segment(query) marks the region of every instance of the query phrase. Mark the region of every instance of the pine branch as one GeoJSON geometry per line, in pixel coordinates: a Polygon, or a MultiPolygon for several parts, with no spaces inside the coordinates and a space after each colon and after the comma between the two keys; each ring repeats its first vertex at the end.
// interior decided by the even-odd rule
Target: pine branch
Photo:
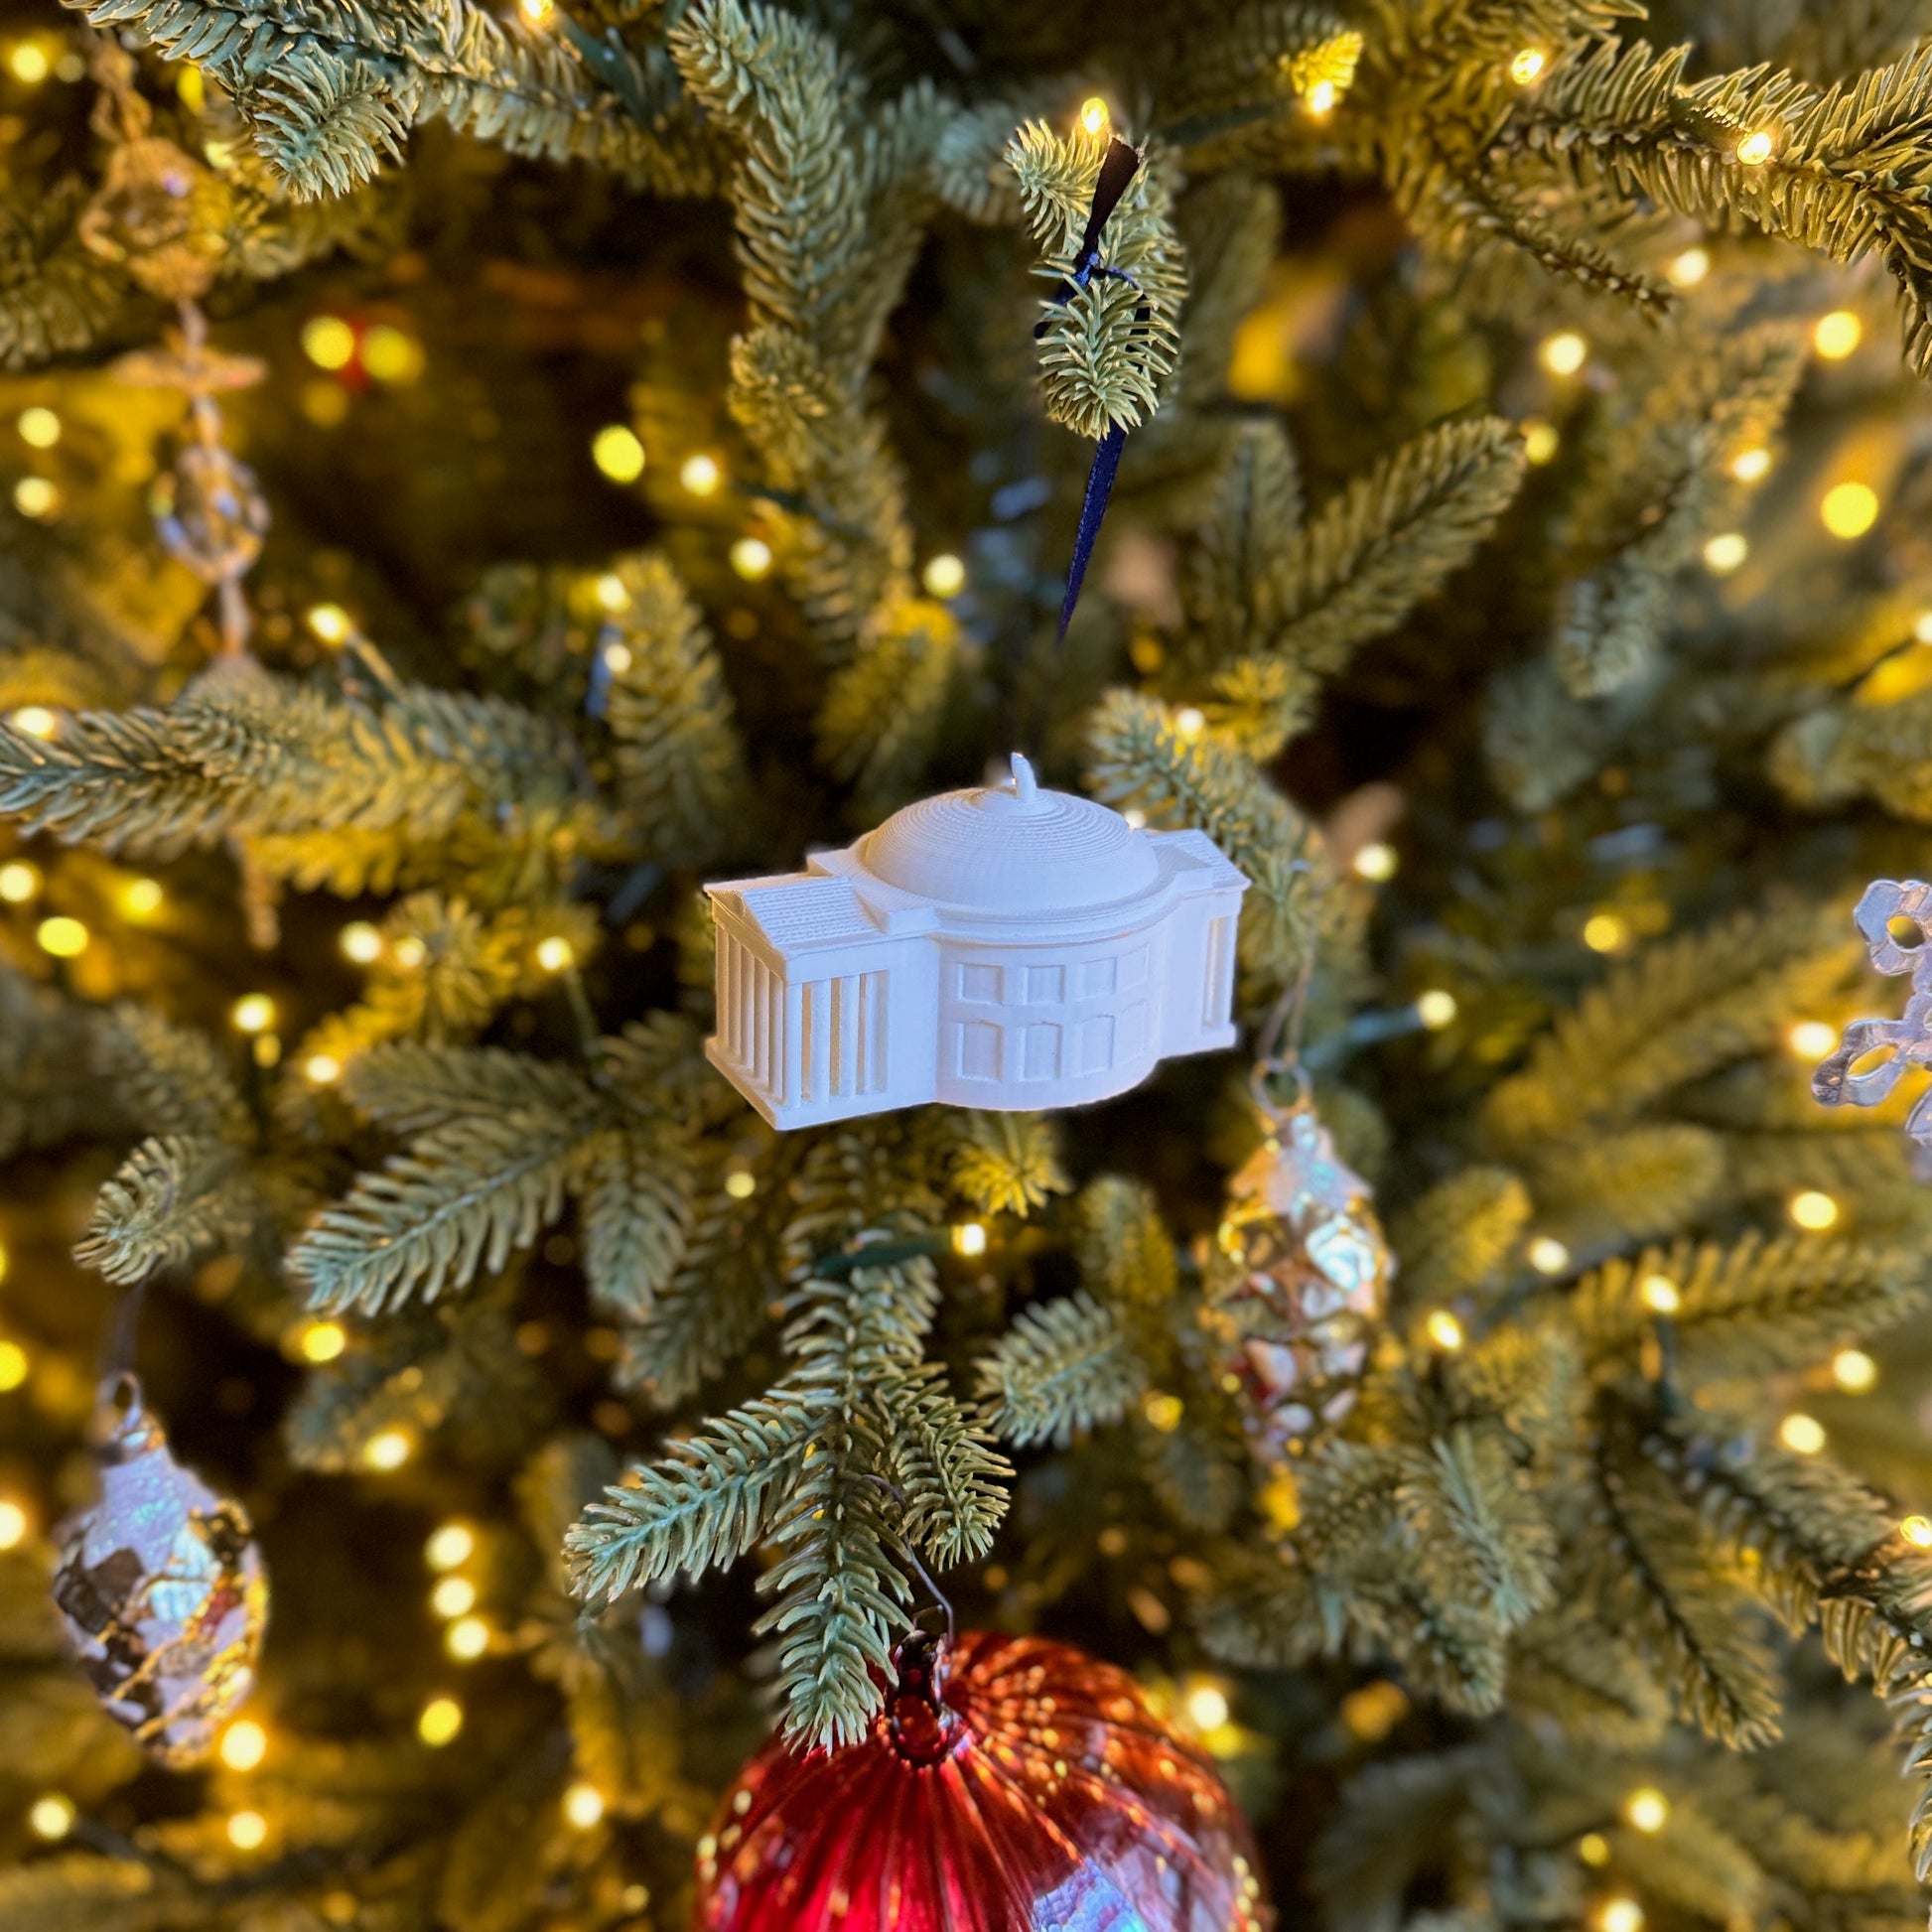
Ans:
{"type": "Polygon", "coordinates": [[[129,1002],[118,1005],[94,1033],[91,1055],[94,1073],[115,1092],[127,1116],[156,1135],[219,1142],[242,1149],[254,1142],[254,1126],[234,1078],[229,1060],[205,1034],[175,1025],[146,1008],[129,1002]]]}
{"type": "Polygon", "coordinates": [[[1468,560],[1508,506],[1527,467],[1515,426],[1494,418],[1446,425],[1409,443],[1322,506],[1276,563],[1274,597],[1283,619],[1271,648],[1320,676],[1338,670],[1358,643],[1394,628],[1416,605],[1468,560]]]}
{"type": "Polygon", "coordinates": [[[970,1112],[957,1118],[958,1140],[952,1156],[951,1182],[963,1198],[982,1213],[1026,1215],[1043,1206],[1051,1194],[1068,1192],[1071,1184],[1059,1162],[1057,1124],[1049,1117],[1029,1114],[970,1112]]]}
{"type": "Polygon", "coordinates": [[[1924,195],[1932,167],[1920,151],[1925,98],[1932,85],[1932,50],[1921,49],[1891,66],[1863,73],[1822,91],[1789,73],[1757,68],[1685,84],[1686,47],[1659,54],[1647,44],[1579,43],[1504,123],[1491,149],[1500,161],[1513,152],[1532,152],[1579,180],[1599,179],[1715,226],[1738,216],[1844,263],[1875,254],[1900,287],[1907,362],[1922,375],[1932,362],[1932,226],[1924,195]],[[1770,137],[1770,153],[1756,160],[1740,159],[1746,137],[1762,133],[1770,137]]]}
{"type": "Polygon", "coordinates": [[[610,1128],[585,1149],[582,1211],[585,1269],[592,1300],[602,1309],[635,1321],[671,1280],[684,1255],[688,1222],[696,1183],[686,1132],[673,1120],[628,1128],[610,1128]]]}
{"type": "Polygon", "coordinates": [[[601,646],[611,673],[606,716],[615,741],[621,796],[636,822],[644,852],[662,861],[699,866],[743,835],[744,804],[753,789],[720,661],[701,615],[665,558],[648,552],[621,559],[611,571],[625,600],[609,621],[601,646]]]}
{"type": "Polygon", "coordinates": [[[1679,1303],[1669,1318],[1687,1376],[1754,1377],[1806,1364],[1901,1319],[1920,1302],[1924,1292],[1923,1267],[1903,1251],[1849,1241],[1802,1237],[1771,1241],[1749,1234],[1728,1247],[1712,1244],[1646,1251],[1634,1260],[1615,1258],[1581,1282],[1569,1306],[1594,1361],[1635,1352],[1656,1326],[1657,1314],[1642,1300],[1641,1285],[1655,1274],[1675,1286],[1679,1303]]]}
{"type": "Polygon", "coordinates": [[[699,1435],[673,1445],[657,1464],[632,1470],[624,1483],[608,1487],[602,1500],[591,1503],[565,1539],[575,1593],[593,1606],[605,1605],[631,1588],[683,1572],[692,1576],[735,1561],[769,1534],[779,1511],[787,1507],[826,1419],[822,1408],[792,1389],[782,1389],[709,1422],[699,1435]]]}
{"type": "Polygon", "coordinates": [[[1615,971],[1538,1037],[1525,1068],[1493,1087],[1483,1110],[1493,1133],[1507,1146],[1524,1146],[1541,1137],[1625,1121],[1664,1094],[1739,1057],[1772,1046],[1794,1013],[1825,1004],[1850,963],[1852,949],[1829,933],[1819,915],[1791,913],[1739,917],[1653,947],[1615,971]]]}
{"type": "Polygon", "coordinates": [[[1477,1167],[1466,1169],[1436,1185],[1409,1206],[1390,1226],[1391,1243],[1400,1258],[1404,1290],[1418,1306],[1446,1303],[1457,1294],[1479,1291],[1493,1279],[1514,1250],[1530,1218],[1533,1202],[1521,1178],[1505,1168],[1477,1167]]]}
{"type": "Polygon", "coordinates": [[[1665,1669],[1679,1713],[1731,1748],[1750,1749],[1777,1735],[1778,1700],[1768,1652],[1748,1627],[1740,1590],[1713,1566],[1699,1538],[1697,1517],[1644,1466],[1620,1463],[1605,1451],[1597,1455],[1597,1518],[1602,1538],[1600,1587],[1616,1623],[1643,1638],[1665,1669]]]}
{"type": "Polygon", "coordinates": [[[947,607],[926,598],[904,598],[891,601],[862,628],[853,658],[830,679],[816,724],[819,760],[828,770],[854,786],[854,807],[869,819],[889,813],[911,798],[939,744],[961,660],[962,632],[947,607]]]}
{"type": "Polygon", "coordinates": [[[0,366],[14,369],[84,351],[105,337],[136,299],[129,280],[80,243],[74,222],[85,192],[81,182],[69,178],[41,193],[10,191],[0,202],[0,366]]]}
{"type": "Polygon", "coordinates": [[[1145,1391],[1147,1376],[1143,1362],[1118,1314],[1080,1293],[1024,1310],[978,1366],[978,1393],[991,1406],[990,1421],[996,1432],[1019,1448],[1047,1442],[1063,1449],[1077,1435],[1118,1423],[1145,1391]]]}
{"type": "Polygon", "coordinates": [[[1083,1190],[1078,1200],[1079,1232],[1077,1251],[1083,1278],[1097,1297],[1124,1309],[1161,1310],[1171,1304],[1178,1289],[1177,1257],[1151,1188],[1117,1175],[1102,1175],[1083,1190]]]}
{"type": "Polygon", "coordinates": [[[1006,1510],[1007,1498],[999,1483],[1013,1474],[1012,1466],[991,1446],[992,1432],[949,1394],[941,1365],[924,1363],[886,1380],[877,1394],[887,1417],[890,1474],[902,1499],[896,1533],[945,1566],[985,1556],[1006,1510]]]}
{"type": "MultiPolygon", "coordinates": [[[[1133,283],[1097,275],[1065,303],[1042,302],[1043,330],[1038,349],[1046,414],[1081,436],[1097,440],[1115,423],[1135,428],[1160,408],[1178,352],[1178,319],[1186,294],[1186,272],[1162,157],[1157,153],[1144,163],[1105,225],[1101,239],[1101,265],[1133,277],[1133,283]]],[[[1110,134],[1078,131],[1063,140],[1041,121],[1022,125],[1006,151],[1029,225],[1043,251],[1042,274],[1056,285],[1070,275],[1110,134]]]]}
{"type": "Polygon", "coordinates": [[[1314,832],[1242,755],[1205,737],[1182,738],[1167,708],[1155,700],[1117,689],[1104,697],[1089,726],[1089,782],[1100,799],[1117,807],[1136,806],[1158,827],[1180,825],[1202,828],[1252,882],[1239,922],[1242,956],[1252,969],[1280,985],[1294,976],[1297,960],[1311,944],[1318,859],[1314,832]]]}
{"type": "Polygon", "coordinates": [[[238,1245],[254,1226],[261,1209],[237,1149],[225,1141],[172,1136],[144,1141],[102,1185],[91,1212],[86,1236],[74,1251],[74,1259],[116,1285],[132,1285],[158,1270],[178,1268],[218,1247],[238,1245]]]}
{"type": "Polygon", "coordinates": [[[756,1190],[743,1199],[727,1194],[708,1169],[696,1191],[697,1205],[680,1267],[660,1289],[640,1323],[630,1331],[619,1373],[621,1383],[663,1410],[676,1407],[741,1351],[769,1319],[780,1280],[783,1227],[790,1211],[786,1190],[791,1169],[803,1153],[788,1136],[772,1159],[751,1169],[756,1190]]]}
{"type": "Polygon", "coordinates": [[[289,1270],[310,1285],[310,1306],[322,1311],[380,1312],[413,1298],[430,1301],[467,1286],[480,1270],[500,1271],[515,1248],[529,1245],[543,1225],[560,1214],[566,1189],[582,1173],[587,1116],[528,1105],[508,1113],[454,1122],[417,1136],[407,1153],[391,1157],[381,1172],[362,1175],[345,1200],[323,1211],[289,1253],[289,1270]]]}
{"type": "Polygon", "coordinates": [[[645,116],[597,83],[559,38],[503,25],[467,0],[403,0],[376,10],[352,0],[293,0],[268,16],[230,0],[67,0],[94,26],[128,34],[174,60],[192,61],[229,93],[270,164],[283,166],[292,192],[313,197],[364,180],[404,126],[435,118],[518,153],[557,160],[584,159],[644,177],[658,193],[702,193],[710,186],[703,151],[683,128],[666,76],[652,85],[641,66],[627,62],[645,116]]]}
{"type": "Polygon", "coordinates": [[[1555,1600],[1557,1540],[1524,1470],[1518,1464],[1501,1430],[1461,1427],[1431,1443],[1427,1454],[1412,1457],[1401,1498],[1401,1511],[1421,1552],[1426,1573],[1466,1562],[1469,1578],[1451,1577],[1444,1596],[1450,1601],[1474,1585],[1488,1613],[1502,1628],[1513,1628],[1555,1600]]]}

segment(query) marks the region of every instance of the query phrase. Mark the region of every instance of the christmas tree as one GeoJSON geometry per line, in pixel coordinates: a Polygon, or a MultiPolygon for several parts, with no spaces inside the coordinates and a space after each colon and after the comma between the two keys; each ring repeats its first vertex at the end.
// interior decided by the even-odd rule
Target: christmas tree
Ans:
{"type": "Polygon", "coordinates": [[[1932,1864],[1932,1330],[1922,1017],[1901,981],[1932,925],[1911,890],[1932,810],[1932,9],[1919,0],[1256,0],[1125,9],[766,0],[87,0],[7,8],[0,32],[0,1923],[10,1932],[634,1932],[686,1924],[721,1791],[775,1726],[797,1752],[854,1749],[942,1594],[962,1627],[1061,1637],[1124,1669],[1245,1808],[1280,1923],[1351,1932],[1904,1926],[1932,1864]],[[1231,1051],[1181,1057],[1100,1105],[1032,1113],[927,1106],[773,1132],[707,1059],[717,966],[706,884],[787,872],[931,793],[1001,781],[1013,753],[1141,828],[1204,833],[1244,875],[1231,1051]],[[61,1521],[98,1496],[102,1370],[129,1370],[204,1501],[224,1616],[265,1577],[269,1616],[129,1736],[129,1661],[62,1557],[61,1521]]]}

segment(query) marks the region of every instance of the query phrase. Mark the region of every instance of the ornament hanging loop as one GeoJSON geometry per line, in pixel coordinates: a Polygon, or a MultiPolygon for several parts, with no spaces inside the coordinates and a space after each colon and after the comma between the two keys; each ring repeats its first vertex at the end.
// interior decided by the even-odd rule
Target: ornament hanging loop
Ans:
{"type": "MultiPolygon", "coordinates": [[[[1296,1112],[1312,1107],[1311,1082],[1302,1058],[1302,1045],[1314,959],[1313,944],[1305,944],[1295,977],[1276,999],[1256,1040],[1256,1059],[1249,1076],[1250,1091],[1261,1114],[1273,1129],[1296,1112]],[[1298,1089],[1295,1101],[1285,1108],[1271,1094],[1269,1081],[1284,1075],[1293,1075],[1298,1089]]],[[[1291,870],[1309,871],[1307,860],[1294,861],[1291,870]]]]}

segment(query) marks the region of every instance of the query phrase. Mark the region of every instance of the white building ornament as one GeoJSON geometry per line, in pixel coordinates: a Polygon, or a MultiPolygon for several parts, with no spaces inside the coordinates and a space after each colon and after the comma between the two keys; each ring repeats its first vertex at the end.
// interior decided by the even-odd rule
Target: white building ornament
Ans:
{"type": "Polygon", "coordinates": [[[811,855],[804,872],[709,885],[717,935],[717,1033],[706,1042],[709,1058],[772,1126],[788,1129],[935,1102],[985,1109],[1037,1110],[1098,1101],[1140,1084],[1164,1057],[1231,1046],[1236,923],[1246,879],[1201,831],[1150,833],[1098,802],[1039,788],[1026,758],[1016,755],[1008,783],[945,793],[909,805],[847,849],[811,855]]]}

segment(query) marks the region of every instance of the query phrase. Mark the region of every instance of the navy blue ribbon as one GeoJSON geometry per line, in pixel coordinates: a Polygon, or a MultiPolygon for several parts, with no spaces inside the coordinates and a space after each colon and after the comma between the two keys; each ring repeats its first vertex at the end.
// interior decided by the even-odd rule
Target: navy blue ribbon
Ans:
{"type": "MultiPolygon", "coordinates": [[[[1067,276],[1059,282],[1050,300],[1056,306],[1067,304],[1077,292],[1087,289],[1096,277],[1120,280],[1138,289],[1141,285],[1130,272],[1100,263],[1101,238],[1108,220],[1137,174],[1143,159],[1142,151],[1114,135],[1103,158],[1082,238],[1067,276]]],[[[1076,605],[1118,470],[1126,436],[1126,425],[1112,422],[1098,443],[1087,482],[1055,638],[1062,642],[1076,605]]],[[[1137,321],[1143,326],[1151,320],[1151,308],[1144,301],[1137,310],[1137,321]]],[[[1050,319],[1042,319],[1035,330],[1035,340],[1043,336],[1050,319]]]]}

